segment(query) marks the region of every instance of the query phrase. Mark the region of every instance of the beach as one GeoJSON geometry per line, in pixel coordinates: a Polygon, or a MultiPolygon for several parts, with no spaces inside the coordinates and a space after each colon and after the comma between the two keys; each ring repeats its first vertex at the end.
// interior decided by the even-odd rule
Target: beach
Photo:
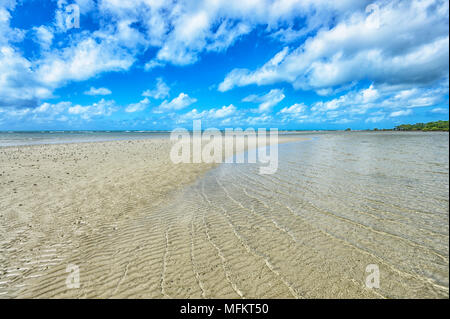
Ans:
{"type": "Polygon", "coordinates": [[[436,158],[425,158],[426,170],[415,161],[404,164],[409,155],[380,159],[376,144],[392,147],[392,152],[407,139],[402,134],[354,135],[357,147],[349,148],[348,134],[310,134],[298,136],[280,136],[280,168],[274,175],[259,175],[257,166],[249,164],[173,164],[169,155],[172,145],[168,138],[0,147],[0,298],[416,298],[448,298],[448,197],[448,133],[415,135],[416,150],[429,147],[430,140],[440,153],[436,158]],[[367,265],[378,265],[381,276],[381,287],[374,289],[366,286],[367,265]],[[80,288],[68,288],[66,282],[71,264],[79,268],[80,288]],[[430,179],[423,179],[422,172],[431,175],[430,179]],[[396,171],[389,178],[388,169],[396,171]],[[411,180],[405,180],[407,170],[411,180]],[[420,179],[420,186],[412,185],[420,179]]]}
{"type": "MultiPolygon", "coordinates": [[[[97,236],[111,236],[125,223],[161,204],[171,192],[191,182],[210,166],[206,164],[190,165],[172,165],[167,155],[170,149],[170,144],[167,140],[127,141],[34,146],[2,149],[1,204],[1,241],[2,291],[5,286],[4,281],[30,279],[49,268],[54,267],[77,251],[84,252],[85,246],[93,244],[101,251],[102,240],[94,243],[87,239],[97,236]]],[[[7,292],[7,296],[14,296],[14,289],[7,292]]]]}

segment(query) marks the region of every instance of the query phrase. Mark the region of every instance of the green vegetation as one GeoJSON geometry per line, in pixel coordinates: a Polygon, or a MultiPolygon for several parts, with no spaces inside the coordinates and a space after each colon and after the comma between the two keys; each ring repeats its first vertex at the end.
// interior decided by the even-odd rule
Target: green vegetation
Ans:
{"type": "Polygon", "coordinates": [[[410,124],[406,124],[400,125],[395,127],[394,130],[405,131],[449,131],[449,121],[438,121],[434,122],[422,123],[410,124]]]}

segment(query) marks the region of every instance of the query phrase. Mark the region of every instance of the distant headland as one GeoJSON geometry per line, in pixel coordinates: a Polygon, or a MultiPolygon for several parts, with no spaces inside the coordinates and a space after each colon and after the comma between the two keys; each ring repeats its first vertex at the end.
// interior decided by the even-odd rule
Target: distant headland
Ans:
{"type": "Polygon", "coordinates": [[[434,122],[423,123],[409,124],[403,124],[395,127],[394,130],[405,131],[449,131],[449,121],[436,121],[434,122]]]}
{"type": "MultiPolygon", "coordinates": [[[[374,128],[373,130],[369,129],[365,130],[368,131],[444,131],[448,132],[449,130],[449,121],[444,121],[440,120],[440,121],[429,122],[427,123],[405,124],[400,125],[396,126],[392,129],[382,129],[374,128]]],[[[352,129],[348,128],[344,131],[352,131],[350,130],[352,129]]]]}

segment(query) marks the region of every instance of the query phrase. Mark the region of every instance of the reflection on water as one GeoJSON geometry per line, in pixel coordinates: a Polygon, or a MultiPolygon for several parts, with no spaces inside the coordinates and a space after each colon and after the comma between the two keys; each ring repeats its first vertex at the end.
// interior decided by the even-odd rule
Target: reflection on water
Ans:
{"type": "Polygon", "coordinates": [[[449,264],[449,176],[448,133],[353,132],[312,135],[309,141],[279,145],[279,169],[275,175],[258,175],[258,166],[249,164],[225,164],[210,173],[194,186],[192,193],[202,194],[201,199],[197,199],[194,210],[221,213],[240,242],[269,263],[297,295],[307,297],[330,296],[330,291],[335,291],[336,296],[356,296],[367,292],[364,286],[366,265],[377,264],[380,270],[380,288],[373,292],[385,297],[437,297],[448,296],[449,264]]]}

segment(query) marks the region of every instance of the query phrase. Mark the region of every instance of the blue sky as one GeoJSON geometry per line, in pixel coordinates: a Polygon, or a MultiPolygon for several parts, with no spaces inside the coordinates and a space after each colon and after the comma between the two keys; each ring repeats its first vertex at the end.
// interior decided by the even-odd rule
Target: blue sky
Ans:
{"type": "Polygon", "coordinates": [[[341,129],[390,128],[399,124],[448,119],[449,57],[449,2],[436,0],[409,1],[241,0],[189,1],[143,0],[46,0],[0,0],[0,130],[165,130],[180,127],[191,128],[193,119],[201,119],[204,127],[275,127],[281,129],[341,129]]]}

